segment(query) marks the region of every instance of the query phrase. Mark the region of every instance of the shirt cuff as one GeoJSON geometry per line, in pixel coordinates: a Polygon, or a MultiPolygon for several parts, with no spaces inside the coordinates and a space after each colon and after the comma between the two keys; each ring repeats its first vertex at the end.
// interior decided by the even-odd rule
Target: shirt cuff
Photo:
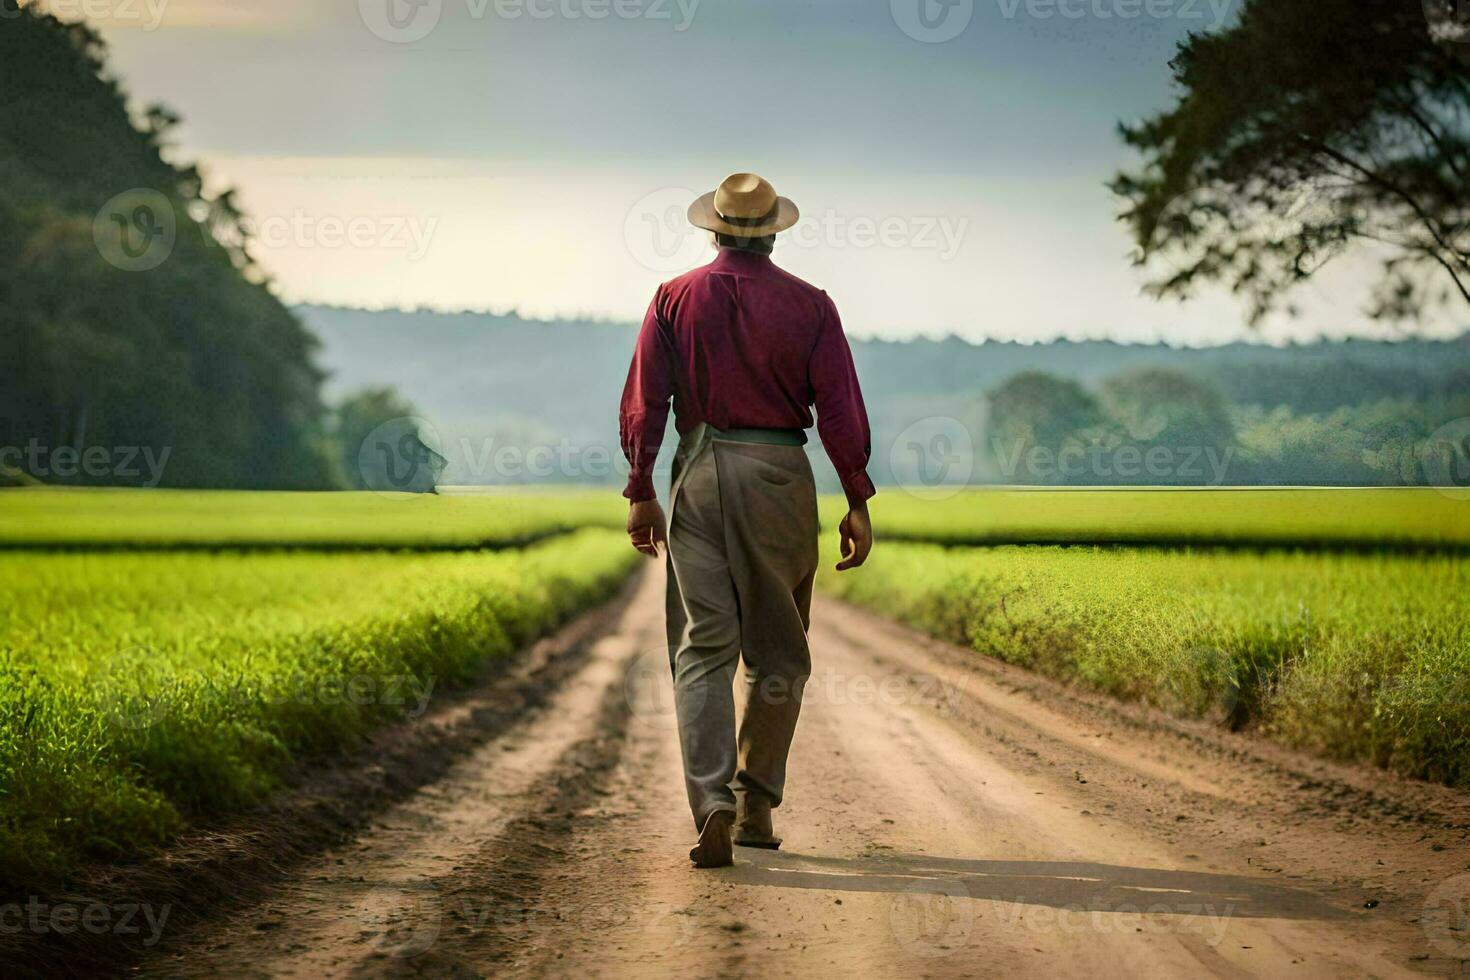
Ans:
{"type": "Polygon", "coordinates": [[[622,495],[631,502],[636,503],[656,499],[656,492],[651,474],[646,473],[641,475],[630,474],[629,481],[622,495]]]}
{"type": "Polygon", "coordinates": [[[843,488],[850,508],[857,508],[863,506],[867,500],[876,494],[876,490],[871,480],[865,471],[859,471],[842,479],[843,488]]]}

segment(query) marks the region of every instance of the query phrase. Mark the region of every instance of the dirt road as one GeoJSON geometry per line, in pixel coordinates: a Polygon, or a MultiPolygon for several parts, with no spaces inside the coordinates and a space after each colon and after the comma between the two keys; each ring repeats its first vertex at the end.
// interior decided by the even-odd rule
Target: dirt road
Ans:
{"type": "Polygon", "coordinates": [[[682,789],[661,626],[662,577],[654,571],[572,671],[563,671],[547,701],[402,803],[381,814],[352,842],[292,870],[266,900],[222,913],[161,949],[145,970],[183,975],[380,976],[584,975],[1229,976],[1383,976],[1470,972],[1470,796],[1325,764],[1072,691],[828,601],[818,602],[813,638],[815,671],[794,748],[787,803],[776,813],[781,852],[738,850],[735,868],[696,873],[684,857],[693,833],[682,789]]]}

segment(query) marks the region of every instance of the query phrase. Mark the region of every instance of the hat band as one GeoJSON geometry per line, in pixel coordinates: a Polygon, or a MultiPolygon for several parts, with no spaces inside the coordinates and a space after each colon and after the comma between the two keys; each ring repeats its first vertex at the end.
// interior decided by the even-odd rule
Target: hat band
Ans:
{"type": "Polygon", "coordinates": [[[721,220],[728,224],[744,228],[756,228],[773,220],[779,213],[779,202],[763,215],[751,218],[744,218],[727,216],[715,209],[721,220]]]}

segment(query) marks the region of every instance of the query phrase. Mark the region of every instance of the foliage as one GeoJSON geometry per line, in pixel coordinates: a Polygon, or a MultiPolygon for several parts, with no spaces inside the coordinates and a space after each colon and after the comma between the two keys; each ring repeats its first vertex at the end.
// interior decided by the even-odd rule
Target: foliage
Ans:
{"type": "MultiPolygon", "coordinates": [[[[616,404],[624,377],[607,366],[627,364],[635,328],[629,324],[528,320],[507,316],[303,307],[298,311],[323,343],[322,362],[332,369],[332,398],[369,385],[392,385],[423,410],[444,437],[446,448],[456,450],[442,480],[448,484],[536,482],[621,484],[617,420],[607,406],[616,404]],[[472,465],[487,446],[525,450],[566,444],[578,453],[550,474],[472,465]],[[557,397],[546,398],[547,377],[557,378],[557,397]]],[[[972,343],[951,337],[897,342],[852,338],[853,351],[872,427],[874,455],[868,472],[880,486],[912,478],[916,461],[907,449],[915,422],[940,417],[954,419],[972,434],[976,482],[1014,482],[1017,477],[989,468],[992,448],[983,395],[1022,373],[1039,371],[1083,386],[1084,401],[1097,399],[1107,379],[1144,369],[1165,368],[1186,373],[1219,390],[1231,407],[1288,405],[1297,416],[1388,399],[1403,401],[1446,399],[1452,392],[1470,393],[1470,336],[1447,340],[1404,339],[1396,342],[1350,339],[1281,346],[1247,342],[1196,348],[1103,341],[999,342],[972,343]]],[[[1299,457],[1274,464],[1270,482],[1311,483],[1312,459],[1299,457]]],[[[837,477],[818,450],[813,468],[820,487],[837,492],[837,477]]],[[[673,439],[667,439],[662,463],[666,474],[673,439]]],[[[1246,478],[1233,462],[1231,479],[1246,478]]]]}
{"type": "Polygon", "coordinates": [[[1237,728],[1251,726],[1280,741],[1337,759],[1364,762],[1451,785],[1470,786],[1470,606],[1460,600],[1470,587],[1470,564],[1465,557],[1053,547],[944,548],[936,545],[888,543],[860,570],[820,576],[819,585],[832,593],[1007,662],[1189,716],[1206,717],[1237,728]]]}
{"type": "Polygon", "coordinates": [[[1460,398],[1457,404],[1443,407],[1386,400],[1373,404],[1343,407],[1317,415],[1297,415],[1282,407],[1268,413],[1257,408],[1239,411],[1240,441],[1239,467],[1245,479],[1255,483],[1312,483],[1332,485],[1422,485],[1427,481],[1423,466],[1426,441],[1443,421],[1470,414],[1470,399],[1460,398]]]}
{"type": "Polygon", "coordinates": [[[638,559],[619,532],[586,530],[519,552],[313,554],[305,553],[218,554],[173,552],[43,555],[0,565],[0,838],[0,880],[14,884],[64,869],[79,858],[123,858],[165,840],[191,817],[223,812],[259,798],[278,784],[299,755],[350,744],[376,723],[421,710],[432,691],[470,678],[485,661],[508,654],[578,610],[608,595],[638,559]]]}
{"type": "Polygon", "coordinates": [[[994,452],[1005,482],[1024,483],[1056,483],[1055,474],[1049,473],[1027,453],[1033,447],[1043,447],[1054,453],[1087,445],[1107,436],[1102,429],[1103,418],[1096,399],[1077,382],[1037,371],[1029,371],[1015,375],[988,393],[990,449],[994,452]]]}
{"type": "Polygon", "coordinates": [[[361,390],[343,400],[333,413],[333,435],[340,454],[340,468],[350,486],[361,489],[413,492],[432,492],[444,460],[426,441],[414,407],[390,387],[376,386],[361,390]]]}
{"type": "Polygon", "coordinates": [[[992,392],[988,449],[996,459],[1001,483],[1093,485],[1198,485],[1425,486],[1432,481],[1422,465],[1429,441],[1439,426],[1470,415],[1470,389],[1459,387],[1460,374],[1451,373],[1439,384],[1393,386],[1405,395],[1371,401],[1373,374],[1349,362],[1308,366],[1299,373],[1284,369],[1255,382],[1234,378],[1243,398],[1260,395],[1265,403],[1229,404],[1210,380],[1170,368],[1139,368],[1103,380],[1098,399],[1073,382],[1032,371],[1018,376],[992,392]],[[1332,405],[1328,411],[1300,412],[1278,402],[1294,378],[1305,383],[1293,400],[1313,406],[1332,405]],[[1058,465],[1057,460],[1069,453],[1071,466],[1058,465]]]}
{"type": "Polygon", "coordinates": [[[1383,264],[1370,313],[1398,321],[1445,304],[1462,313],[1470,298],[1470,54],[1457,0],[1245,0],[1236,24],[1218,33],[1189,35],[1171,65],[1181,96],[1169,111],[1120,129],[1124,141],[1143,155],[1142,167],[1113,180],[1138,247],[1137,262],[1161,270],[1149,287],[1156,296],[1189,296],[1200,282],[1217,280],[1248,300],[1253,323],[1284,303],[1289,292],[1338,256],[1362,245],[1383,264]]]}
{"type": "Polygon", "coordinates": [[[1076,382],[1035,371],[1015,375],[988,394],[992,426],[999,437],[1008,441],[1025,441],[1035,444],[1054,445],[1102,422],[1096,400],[1076,382]]]}
{"type": "MultiPolygon", "coordinates": [[[[334,469],[322,432],[321,373],[311,364],[316,342],[274,296],[251,261],[239,211],[230,192],[207,198],[199,170],[167,161],[169,134],[178,117],[159,107],[148,109],[140,128],[129,119],[122,91],[105,73],[103,43],[91,28],[61,22],[29,5],[0,17],[0,64],[5,65],[6,91],[0,110],[0,292],[6,299],[0,322],[0,447],[144,447],[171,454],[162,475],[167,485],[321,489],[333,485],[334,469]],[[160,266],[139,271],[109,260],[143,242],[168,242],[161,229],[172,229],[175,238],[160,266]],[[119,195],[147,195],[148,207],[115,205],[119,195]]],[[[119,468],[100,473],[48,473],[46,482],[137,483],[138,477],[119,468]]]]}
{"type": "Polygon", "coordinates": [[[1147,368],[1109,378],[1102,387],[1102,398],[1110,416],[1119,424],[1127,437],[1144,445],[1225,447],[1233,443],[1235,435],[1226,404],[1216,388],[1186,373],[1169,369],[1147,368]]]}
{"type": "Polygon", "coordinates": [[[1470,394],[1470,363],[1455,360],[1450,347],[1441,356],[1445,370],[1433,373],[1395,361],[1396,346],[1385,344],[1380,350],[1350,357],[1344,356],[1283,363],[1265,360],[1242,363],[1200,364],[1198,375],[1218,388],[1233,407],[1288,408],[1291,414],[1323,414],[1343,407],[1392,401],[1444,402],[1456,396],[1470,394]]]}

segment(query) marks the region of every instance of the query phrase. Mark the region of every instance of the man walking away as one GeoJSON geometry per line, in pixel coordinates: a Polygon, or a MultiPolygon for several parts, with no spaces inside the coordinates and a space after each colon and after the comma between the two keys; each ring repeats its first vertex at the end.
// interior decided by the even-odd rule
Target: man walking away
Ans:
{"type": "Polygon", "coordinates": [[[632,469],[624,495],[631,501],[628,529],[634,547],[652,557],[666,541],[668,556],[667,629],[685,781],[698,839],[689,856],[698,868],[731,865],[733,843],[776,849],[770,811],[782,801],[787,757],[811,665],[806,634],[817,558],[818,517],[813,477],[803,445],[813,420],[844,489],[850,509],[840,525],[843,570],[863,564],[873,543],[866,502],[875,492],[867,471],[871,435],[850,351],[835,306],[825,292],[776,267],[769,258],[776,234],[797,223],[797,207],[756,174],[736,173],[689,206],[691,224],[713,232],[720,252],[712,262],[658,288],[641,328],[621,403],[621,442],[632,469]],[[656,499],[651,475],[672,400],[680,443],[675,457],[668,524],[656,499]],[[743,660],[749,689],[737,736],[733,687],[737,658],[743,660]]]}

